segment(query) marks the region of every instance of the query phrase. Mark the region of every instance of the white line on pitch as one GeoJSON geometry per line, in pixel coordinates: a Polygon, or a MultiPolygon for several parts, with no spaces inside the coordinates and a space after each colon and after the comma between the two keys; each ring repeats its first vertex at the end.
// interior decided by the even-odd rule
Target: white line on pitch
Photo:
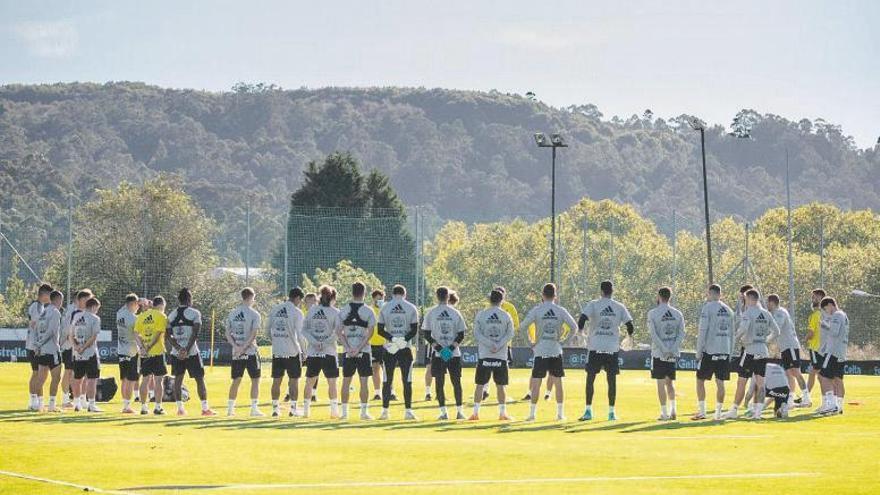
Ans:
{"type": "Polygon", "coordinates": [[[96,487],[58,480],[28,475],[26,474],[2,470],[0,470],[0,475],[10,477],[22,479],[30,481],[38,482],[79,489],[84,491],[88,491],[98,493],[116,495],[137,495],[132,492],[113,490],[107,490],[96,487]]]}
{"type": "MultiPolygon", "coordinates": [[[[353,482],[301,483],[257,484],[234,484],[210,487],[205,487],[204,490],[292,489],[358,488],[393,487],[451,486],[462,485],[492,485],[522,483],[575,483],[598,482],[637,481],[694,480],[733,479],[767,479],[815,476],[819,473],[799,472],[783,472],[779,473],[710,474],[700,475],[640,476],[608,477],[535,478],[525,479],[444,480],[353,482]]],[[[143,490],[150,487],[138,487],[143,490]]]]}

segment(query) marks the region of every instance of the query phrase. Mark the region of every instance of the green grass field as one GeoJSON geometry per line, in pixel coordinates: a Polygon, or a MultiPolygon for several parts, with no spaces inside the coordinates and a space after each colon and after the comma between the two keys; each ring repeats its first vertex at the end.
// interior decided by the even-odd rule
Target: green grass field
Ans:
{"type": "MultiPolygon", "coordinates": [[[[139,417],[118,415],[119,396],[100,414],[73,413],[55,414],[25,412],[27,365],[0,363],[0,472],[0,493],[60,494],[82,492],[85,485],[100,493],[166,494],[171,493],[415,493],[658,493],[796,493],[880,493],[880,377],[847,377],[848,404],[845,415],[816,419],[803,409],[787,420],[692,422],[659,423],[655,387],[646,372],[625,371],[618,383],[618,422],[605,422],[604,384],[598,384],[597,419],[586,425],[575,420],[582,413],[584,376],[579,370],[568,370],[565,423],[553,421],[555,405],[541,400],[538,423],[524,423],[528,405],[519,401],[508,408],[517,421],[505,425],[494,420],[497,408],[493,400],[483,404],[483,422],[436,422],[436,404],[417,401],[415,406],[420,422],[402,422],[402,403],[393,403],[391,422],[329,421],[325,383],[311,419],[247,418],[247,400],[241,401],[237,417],[199,418],[197,400],[187,403],[191,416],[139,417]],[[76,485],[72,486],[12,477],[10,472],[76,485]]],[[[209,394],[215,410],[224,413],[229,369],[218,367],[209,373],[209,394]]],[[[680,416],[691,414],[695,406],[693,373],[681,372],[678,380],[680,416]]],[[[513,372],[510,394],[519,399],[526,389],[528,370],[513,372]]],[[[263,380],[263,411],[269,413],[269,381],[263,380]]],[[[466,370],[465,395],[472,394],[472,370],[466,370]]],[[[423,395],[420,368],[414,388],[417,399],[423,395]]],[[[116,365],[105,365],[104,374],[116,374],[116,365]]],[[[377,417],[381,407],[374,403],[370,411],[377,417]]]]}

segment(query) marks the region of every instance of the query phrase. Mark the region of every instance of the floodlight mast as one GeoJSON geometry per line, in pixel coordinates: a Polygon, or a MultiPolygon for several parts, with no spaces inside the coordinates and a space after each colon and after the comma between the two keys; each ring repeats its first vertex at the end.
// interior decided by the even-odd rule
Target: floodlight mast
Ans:
{"type": "Polygon", "coordinates": [[[549,138],[542,132],[535,132],[534,137],[536,144],[539,148],[551,148],[552,152],[551,157],[551,248],[550,271],[550,279],[551,283],[555,283],[556,267],[556,219],[555,188],[556,152],[557,148],[569,147],[560,133],[551,134],[549,138]]]}
{"type": "Polygon", "coordinates": [[[698,118],[693,118],[688,122],[693,129],[699,131],[701,140],[702,169],[703,183],[704,208],[705,218],[706,242],[708,277],[708,281],[710,285],[714,283],[713,262],[711,244],[711,232],[709,208],[706,161],[705,140],[705,125],[698,118]]]}

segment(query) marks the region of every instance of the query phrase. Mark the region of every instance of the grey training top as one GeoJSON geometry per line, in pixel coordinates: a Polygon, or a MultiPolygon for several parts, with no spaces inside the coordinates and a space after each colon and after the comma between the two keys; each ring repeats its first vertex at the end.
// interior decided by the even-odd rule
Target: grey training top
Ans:
{"type": "Polygon", "coordinates": [[[661,303],[647,313],[647,321],[652,341],[652,357],[667,361],[674,362],[680,353],[680,347],[685,335],[685,325],[682,313],[677,309],[665,303],[661,303]],[[670,353],[672,358],[666,358],[670,353]]]}
{"type": "Polygon", "coordinates": [[[708,301],[703,306],[701,310],[699,327],[696,350],[697,359],[701,358],[703,353],[714,355],[731,355],[733,350],[735,333],[734,328],[734,314],[731,308],[721,301],[708,301]]]}
{"type": "Polygon", "coordinates": [[[530,310],[520,325],[520,330],[525,333],[533,322],[536,328],[535,337],[536,341],[533,351],[535,357],[556,357],[562,355],[561,341],[563,333],[563,325],[567,323],[574,332],[578,324],[566,309],[550,301],[544,301],[530,310]]]}
{"type": "Polygon", "coordinates": [[[514,336],[514,331],[511,315],[496,305],[478,312],[475,318],[474,329],[474,338],[478,345],[478,351],[480,359],[492,359],[507,360],[507,346],[514,336]],[[491,351],[493,347],[497,349],[496,353],[491,351]]]}

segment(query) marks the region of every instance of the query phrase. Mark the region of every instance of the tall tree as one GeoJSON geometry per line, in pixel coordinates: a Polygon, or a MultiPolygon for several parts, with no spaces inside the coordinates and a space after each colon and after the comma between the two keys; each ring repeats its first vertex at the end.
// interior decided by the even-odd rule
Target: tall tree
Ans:
{"type": "Polygon", "coordinates": [[[332,153],[321,162],[311,161],[305,171],[303,185],[291,195],[290,214],[286,238],[287,246],[281,245],[275,263],[279,273],[284,274],[284,252],[288,255],[287,264],[288,284],[302,284],[308,281],[307,275],[322,269],[332,269],[345,259],[355,267],[374,274],[385,284],[403,283],[410,286],[414,283],[415,245],[409,230],[405,208],[385,175],[375,169],[365,178],[357,161],[351,153],[332,153]]]}

